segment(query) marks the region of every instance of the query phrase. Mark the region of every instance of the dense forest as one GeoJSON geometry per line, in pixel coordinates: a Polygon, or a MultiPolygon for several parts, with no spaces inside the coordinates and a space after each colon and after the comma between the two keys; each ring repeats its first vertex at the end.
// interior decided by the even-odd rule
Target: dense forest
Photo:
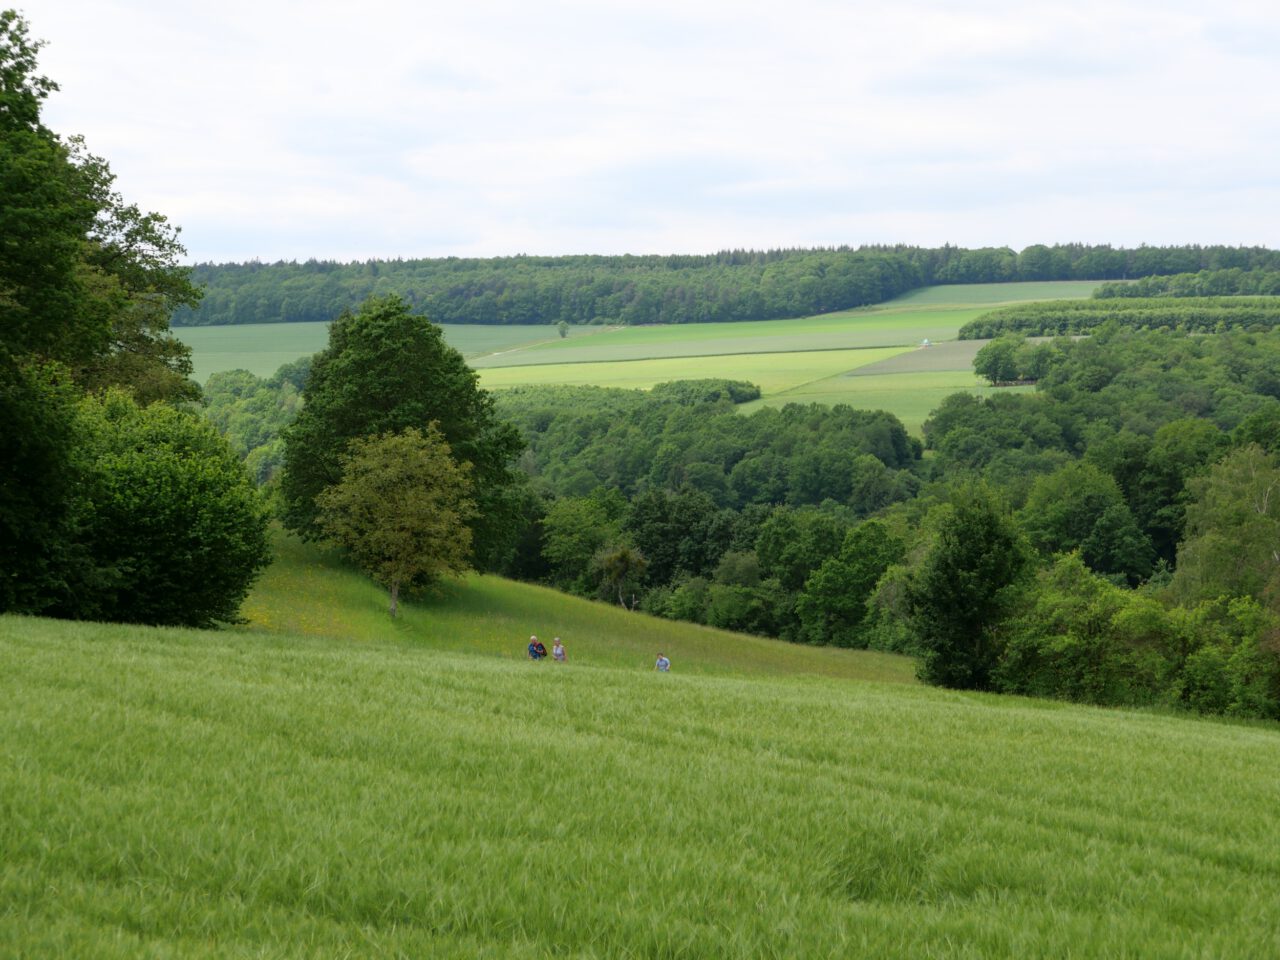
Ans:
{"type": "Polygon", "coordinates": [[[1116,248],[1103,245],[1032,245],[1018,252],[1005,248],[879,246],[758,251],[736,250],[705,256],[590,256],[416,259],[346,263],[320,261],[197,265],[192,277],[205,293],[200,303],[176,311],[175,326],[332,320],[342,309],[353,309],[370,296],[397,295],[438,323],[500,324],[675,323],[771,319],[804,316],[881,302],[918,287],[933,284],[1082,279],[1113,280],[1180,274],[1203,270],[1280,271],[1280,252],[1254,247],[1203,246],[1116,248]]]}
{"type": "Polygon", "coordinates": [[[1153,275],[1129,282],[1108,282],[1101,285],[1092,295],[1099,299],[1116,298],[1246,296],[1280,296],[1280,270],[1258,267],[1251,269],[1234,268],[1205,270],[1168,275],[1153,275]]]}
{"type": "Polygon", "coordinates": [[[1199,333],[1220,332],[1230,329],[1260,331],[1280,325],[1280,296],[1171,297],[1142,298],[1125,296],[1117,298],[1054,301],[1017,304],[992,310],[965,324],[958,333],[959,339],[988,339],[1010,333],[1038,336],[1085,334],[1106,323],[1114,321],[1134,329],[1166,328],[1199,333]]]}

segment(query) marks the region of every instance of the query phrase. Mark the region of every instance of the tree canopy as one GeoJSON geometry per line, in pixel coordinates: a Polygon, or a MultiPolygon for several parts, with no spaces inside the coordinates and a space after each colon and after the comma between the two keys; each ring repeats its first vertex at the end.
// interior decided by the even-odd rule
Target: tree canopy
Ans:
{"type": "Polygon", "coordinates": [[[398,297],[370,298],[356,313],[343,313],[330,328],[328,347],[314,357],[304,388],[305,403],[285,434],[284,471],[281,484],[287,525],[305,537],[319,536],[317,497],[342,479],[342,457],[354,439],[436,425],[456,461],[470,463],[480,521],[473,526],[474,546],[482,562],[500,551],[513,534],[507,521],[518,479],[509,466],[524,445],[515,429],[496,417],[490,396],[479,388],[477,377],[459,353],[446,344],[438,328],[398,297]]]}

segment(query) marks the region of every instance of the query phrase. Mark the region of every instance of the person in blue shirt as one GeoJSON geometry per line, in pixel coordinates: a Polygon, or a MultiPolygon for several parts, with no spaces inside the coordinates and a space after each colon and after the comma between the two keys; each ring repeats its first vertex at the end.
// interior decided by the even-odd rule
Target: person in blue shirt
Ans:
{"type": "Polygon", "coordinates": [[[547,654],[545,646],[536,636],[531,636],[528,646],[528,655],[530,659],[536,661],[545,658],[547,654]]]}
{"type": "Polygon", "coordinates": [[[669,672],[670,668],[670,661],[663,653],[659,653],[655,666],[655,670],[659,672],[669,672]]]}

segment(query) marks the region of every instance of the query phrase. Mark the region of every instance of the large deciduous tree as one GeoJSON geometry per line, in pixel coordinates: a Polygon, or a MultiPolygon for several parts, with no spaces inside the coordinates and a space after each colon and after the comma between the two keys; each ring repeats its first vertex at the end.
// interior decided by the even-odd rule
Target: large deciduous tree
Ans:
{"type": "Polygon", "coordinates": [[[515,428],[496,417],[490,396],[478,386],[478,378],[458,352],[446,344],[440,329],[398,297],[369,298],[356,313],[345,312],[331,325],[328,348],[315,356],[304,391],[305,405],[285,435],[284,475],[282,481],[286,525],[306,538],[320,537],[317,496],[342,479],[342,458],[353,439],[413,429],[424,430],[434,422],[457,463],[469,463],[478,512],[471,523],[476,560],[483,567],[496,566],[518,532],[512,521],[519,508],[517,476],[509,466],[524,444],[515,428]]]}
{"type": "Polygon", "coordinates": [[[424,432],[411,427],[400,433],[354,440],[341,460],[343,470],[340,482],[317,495],[317,524],[326,537],[346,549],[359,566],[390,590],[390,614],[396,617],[401,589],[427,586],[445,576],[458,574],[467,570],[472,534],[466,523],[474,515],[469,464],[454,463],[447,443],[432,424],[424,432]]]}

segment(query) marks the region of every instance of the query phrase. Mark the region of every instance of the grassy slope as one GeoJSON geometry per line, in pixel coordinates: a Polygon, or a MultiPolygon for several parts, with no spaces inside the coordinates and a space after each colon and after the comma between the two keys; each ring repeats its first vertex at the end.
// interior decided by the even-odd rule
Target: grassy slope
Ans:
{"type": "Polygon", "coordinates": [[[1280,736],[1275,730],[826,678],[697,676],[577,663],[562,667],[443,652],[396,640],[346,641],[236,630],[217,633],[69,624],[0,616],[0,953],[11,956],[175,957],[323,956],[540,957],[1269,957],[1277,953],[1276,903],[1280,901],[1280,809],[1275,802],[1280,736]]]}
{"type": "Polygon", "coordinates": [[[397,621],[388,617],[386,592],[325,552],[289,536],[276,535],[276,560],[253,590],[242,611],[252,629],[371,643],[393,642],[448,651],[480,654],[512,660],[525,660],[528,636],[535,633],[548,644],[556,634],[563,638],[573,663],[650,669],[658,652],[666,652],[681,673],[805,674],[914,683],[914,665],[908,658],[888,654],[800,646],[630,613],[612,605],[589,602],[541,587],[479,574],[444,586],[439,597],[405,604],[397,621]]]}

